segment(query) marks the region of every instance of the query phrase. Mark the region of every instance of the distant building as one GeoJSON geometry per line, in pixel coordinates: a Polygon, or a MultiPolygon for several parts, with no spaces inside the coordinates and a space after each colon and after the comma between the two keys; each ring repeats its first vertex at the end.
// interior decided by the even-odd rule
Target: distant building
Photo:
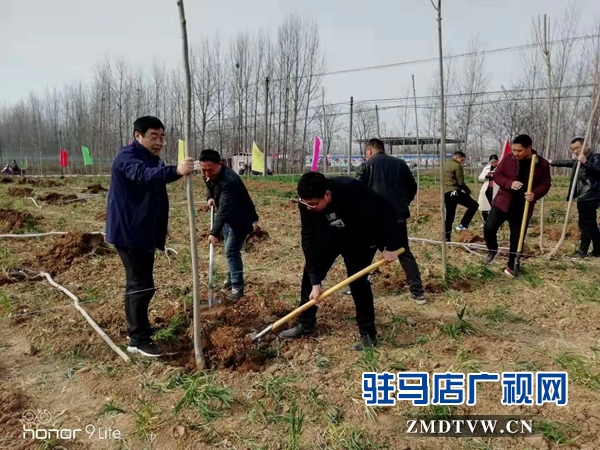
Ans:
{"type": "MultiPolygon", "coordinates": [[[[251,168],[252,160],[252,153],[240,153],[234,155],[228,159],[227,163],[236,173],[240,174],[240,170],[243,174],[247,174],[246,168],[251,168]]],[[[267,158],[267,166],[268,172],[272,173],[273,167],[273,159],[270,155],[267,158]]]]}

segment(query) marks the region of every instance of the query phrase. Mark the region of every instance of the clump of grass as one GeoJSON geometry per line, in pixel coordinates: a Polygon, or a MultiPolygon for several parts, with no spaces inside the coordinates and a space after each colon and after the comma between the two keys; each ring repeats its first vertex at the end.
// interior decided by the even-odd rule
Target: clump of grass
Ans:
{"type": "Polygon", "coordinates": [[[360,430],[351,426],[341,426],[329,425],[319,437],[317,445],[317,448],[324,448],[334,450],[382,450],[388,447],[378,443],[368,436],[364,430],[360,430]]]}
{"type": "Polygon", "coordinates": [[[173,410],[176,414],[183,408],[191,408],[197,410],[206,421],[211,421],[224,415],[221,409],[230,408],[233,402],[232,389],[216,385],[211,378],[202,373],[191,375],[177,374],[171,378],[167,386],[168,389],[179,387],[184,389],[184,394],[174,407],[173,410]]]}
{"type": "Polygon", "coordinates": [[[487,319],[487,322],[492,325],[497,325],[503,323],[522,323],[527,321],[519,316],[512,314],[505,305],[501,304],[496,304],[493,308],[482,311],[482,316],[487,319]]]}
{"type": "Polygon", "coordinates": [[[473,358],[466,350],[462,349],[458,349],[456,354],[455,361],[453,365],[453,370],[456,372],[460,372],[477,373],[481,372],[481,366],[480,362],[473,358]]]}
{"type": "Polygon", "coordinates": [[[496,278],[498,274],[490,269],[487,265],[481,264],[476,264],[468,263],[465,267],[459,268],[451,264],[448,264],[447,269],[447,284],[460,280],[466,280],[473,284],[477,283],[480,284],[485,284],[496,278]]]}
{"type": "Polygon", "coordinates": [[[569,288],[573,299],[580,302],[600,302],[600,282],[595,280],[588,283],[574,282],[569,284],[569,288]]]}
{"type": "Polygon", "coordinates": [[[177,342],[181,333],[189,324],[189,319],[184,315],[177,315],[172,319],[167,327],[156,332],[154,336],[155,339],[158,340],[172,343],[177,342]]]}
{"type": "Polygon", "coordinates": [[[534,422],[534,431],[539,432],[549,441],[557,445],[569,445],[575,442],[578,432],[575,426],[567,423],[555,421],[544,421],[540,422],[534,422]]]}
{"type": "Polygon", "coordinates": [[[284,420],[289,424],[289,440],[286,446],[286,450],[300,450],[300,438],[302,434],[304,429],[304,424],[305,414],[300,408],[299,409],[294,401],[291,406],[288,414],[286,415],[284,420]]]}
{"type": "Polygon", "coordinates": [[[449,324],[442,325],[440,328],[442,333],[451,338],[456,339],[459,335],[464,334],[470,335],[471,334],[477,334],[478,332],[476,327],[470,322],[464,318],[466,310],[466,304],[457,314],[457,320],[449,324]]]}
{"type": "Polygon", "coordinates": [[[571,352],[565,352],[557,357],[555,360],[558,365],[569,373],[570,381],[573,381],[594,390],[600,389],[600,373],[596,374],[592,374],[589,365],[584,361],[582,357],[571,352]]]}
{"type": "Polygon", "coordinates": [[[377,372],[378,362],[379,355],[377,350],[374,348],[364,347],[361,352],[361,356],[358,362],[359,367],[361,367],[364,371],[369,372],[377,372]]]}
{"type": "Polygon", "coordinates": [[[270,396],[275,402],[280,403],[283,399],[294,400],[296,397],[296,393],[290,384],[299,382],[303,378],[303,374],[293,374],[295,375],[283,376],[276,376],[268,375],[261,381],[257,382],[254,386],[254,388],[262,388],[267,396],[270,396]]]}

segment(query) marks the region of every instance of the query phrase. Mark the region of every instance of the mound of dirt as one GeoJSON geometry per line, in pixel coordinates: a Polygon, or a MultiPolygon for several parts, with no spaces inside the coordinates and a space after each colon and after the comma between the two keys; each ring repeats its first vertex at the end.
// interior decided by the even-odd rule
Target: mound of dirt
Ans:
{"type": "Polygon", "coordinates": [[[88,185],[84,193],[97,194],[100,192],[107,192],[107,189],[105,188],[100,184],[91,184],[93,185],[88,185]]]}
{"type": "Polygon", "coordinates": [[[206,213],[210,212],[210,208],[207,204],[203,204],[205,205],[201,205],[198,209],[197,212],[200,214],[206,213]]]}
{"type": "Polygon", "coordinates": [[[13,183],[13,179],[10,177],[3,177],[0,179],[0,183],[5,184],[13,183]]]}
{"type": "Polygon", "coordinates": [[[259,244],[269,239],[269,233],[262,229],[260,226],[256,225],[254,228],[253,232],[251,232],[247,239],[244,247],[245,251],[252,251],[255,245],[259,244]]]}
{"type": "MultiPolygon", "coordinates": [[[[210,308],[204,307],[201,313],[202,338],[204,355],[208,365],[213,368],[229,368],[239,372],[258,371],[268,358],[268,353],[263,350],[275,339],[276,333],[269,333],[258,342],[253,342],[247,335],[253,331],[260,331],[273,322],[289,313],[293,309],[283,302],[278,300],[268,301],[276,296],[267,294],[257,297],[249,293],[234,304],[221,303],[210,308]]],[[[186,335],[179,337],[180,353],[182,359],[173,362],[191,369],[195,369],[195,361],[193,349],[193,324],[188,329],[186,335]]],[[[156,320],[157,323],[169,320],[167,316],[171,316],[176,313],[171,308],[167,308],[156,320]]],[[[276,286],[266,286],[266,293],[276,288],[276,286]]]]}
{"type": "Polygon", "coordinates": [[[29,197],[33,194],[33,189],[29,188],[12,187],[8,189],[8,194],[9,196],[20,197],[29,197]]]}
{"type": "Polygon", "coordinates": [[[31,441],[22,439],[23,427],[21,419],[26,418],[22,415],[28,410],[26,403],[26,399],[22,392],[3,389],[0,393],[0,434],[7,442],[11,442],[9,447],[17,450],[31,448],[31,441]]]}
{"type": "Polygon", "coordinates": [[[475,235],[472,231],[468,230],[463,231],[459,232],[456,238],[456,242],[463,243],[475,243],[484,242],[484,238],[481,236],[475,235]]]}
{"type": "Polygon", "coordinates": [[[36,218],[33,216],[31,214],[19,211],[7,209],[0,209],[0,233],[9,233],[15,231],[19,229],[26,223],[35,224],[36,218]]]}
{"type": "Polygon", "coordinates": [[[48,272],[54,275],[67,269],[75,259],[81,256],[92,253],[99,255],[111,253],[111,250],[105,242],[102,234],[84,233],[71,233],[58,238],[58,242],[46,253],[40,253],[36,254],[38,264],[48,272]]]}
{"type": "Polygon", "coordinates": [[[74,200],[78,198],[76,194],[62,194],[54,192],[51,192],[38,196],[38,200],[40,200],[50,204],[63,204],[69,200],[74,200]]]}
{"type": "Polygon", "coordinates": [[[54,187],[64,185],[62,184],[50,179],[37,179],[25,178],[20,180],[19,179],[18,184],[28,184],[33,186],[48,187],[54,187]]]}

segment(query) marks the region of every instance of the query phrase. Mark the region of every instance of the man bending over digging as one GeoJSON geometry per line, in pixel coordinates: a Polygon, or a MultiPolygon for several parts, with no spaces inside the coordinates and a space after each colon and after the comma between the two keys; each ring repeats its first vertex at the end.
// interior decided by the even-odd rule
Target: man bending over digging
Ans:
{"type": "MultiPolygon", "coordinates": [[[[358,180],[347,177],[326,178],[323,174],[316,172],[304,173],[298,183],[299,208],[301,219],[301,237],[305,260],[301,289],[301,305],[313,299],[318,303],[323,290],[321,284],[337,257],[341,255],[345,261],[348,277],[371,265],[373,255],[370,247],[375,245],[381,250],[385,260],[391,262],[399,260],[396,252],[400,247],[400,233],[394,209],[386,200],[358,180]]],[[[360,335],[360,342],[354,348],[358,350],[376,345],[375,311],[371,287],[366,275],[349,284],[356,309],[356,318],[360,335]]],[[[317,305],[300,314],[297,326],[278,334],[280,338],[297,338],[316,335],[316,323],[317,305]]]]}

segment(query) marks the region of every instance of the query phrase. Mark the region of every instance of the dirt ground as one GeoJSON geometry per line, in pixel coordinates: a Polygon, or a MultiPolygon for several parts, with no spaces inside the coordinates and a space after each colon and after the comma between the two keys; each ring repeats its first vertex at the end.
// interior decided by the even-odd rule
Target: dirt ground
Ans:
{"type": "MultiPolygon", "coordinates": [[[[237,302],[227,302],[219,289],[214,289],[218,304],[208,309],[208,233],[210,217],[199,178],[196,186],[201,337],[206,369],[198,372],[194,350],[192,276],[186,196],[183,182],[169,184],[171,204],[168,245],[178,253],[157,253],[154,273],[157,290],[148,311],[152,324],[160,329],[156,338],[169,354],[158,361],[131,355],[131,364],[122,360],[92,328],[66,295],[35,274],[43,270],[80,299],[81,306],[115,344],[125,351],[128,342],[123,309],[124,271],[118,256],[99,231],[104,229],[108,178],[97,177],[92,185],[87,179],[27,179],[0,185],[0,232],[17,234],[62,231],[69,234],[30,238],[4,238],[0,244],[0,449],[364,449],[497,449],[600,448],[600,344],[600,262],[594,258],[576,261],[563,258],[576,248],[579,231],[573,214],[560,255],[552,260],[543,256],[558,242],[566,208],[564,200],[567,180],[557,179],[546,200],[542,247],[538,203],[524,251],[522,277],[513,281],[502,274],[507,255],[501,255],[491,266],[483,266],[481,218],[475,218],[469,231],[453,234],[453,241],[469,246],[448,246],[448,280],[441,279],[441,246],[417,240],[410,244],[420,267],[429,304],[420,307],[409,299],[405,277],[399,264],[383,265],[372,276],[380,344],[375,352],[352,350],[357,334],[352,298],[337,292],[319,307],[317,336],[289,342],[277,338],[278,329],[256,343],[247,337],[286,315],[298,305],[303,263],[294,183],[244,178],[261,218],[243,250],[247,295],[237,302]],[[569,371],[568,406],[502,407],[501,383],[480,383],[476,405],[415,407],[403,400],[392,407],[366,407],[362,395],[362,373],[372,371],[474,372],[569,371]],[[451,414],[533,414],[539,435],[526,438],[430,438],[407,436],[401,431],[407,419],[416,415],[439,419],[451,414]],[[34,441],[22,437],[24,424],[39,429],[83,429],[73,440],[49,435],[34,441]],[[82,202],[67,202],[79,194],[95,194],[82,202]],[[33,194],[41,208],[27,198],[33,194]]],[[[418,217],[414,202],[408,232],[412,238],[439,240],[439,194],[433,177],[423,175],[418,217]]],[[[215,285],[222,285],[227,271],[222,245],[216,247],[215,285]]],[[[347,277],[341,261],[336,262],[325,281],[326,289],[347,277]]],[[[500,231],[500,246],[509,245],[506,226],[500,231]]]]}

